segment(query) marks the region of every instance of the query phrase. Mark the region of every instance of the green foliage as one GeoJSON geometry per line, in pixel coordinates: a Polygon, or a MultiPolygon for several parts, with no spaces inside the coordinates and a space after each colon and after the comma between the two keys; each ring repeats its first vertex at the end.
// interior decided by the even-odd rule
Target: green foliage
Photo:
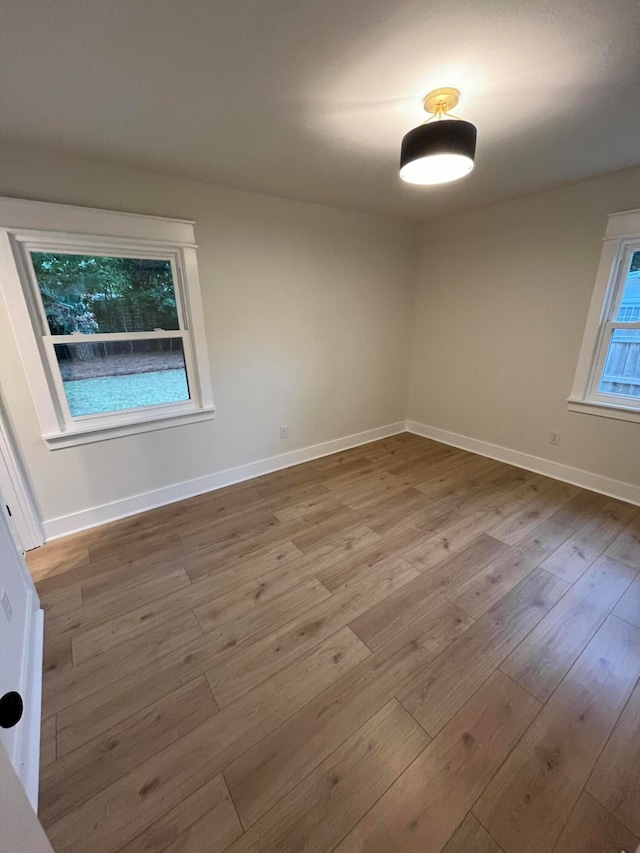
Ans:
{"type": "Polygon", "coordinates": [[[149,331],[158,328],[170,330],[178,328],[177,313],[170,261],[130,258],[74,255],[35,252],[31,256],[51,331],[55,334],[149,331]]]}
{"type": "Polygon", "coordinates": [[[640,270],[640,252],[634,252],[632,259],[630,268],[629,272],[634,272],[640,270]]]}

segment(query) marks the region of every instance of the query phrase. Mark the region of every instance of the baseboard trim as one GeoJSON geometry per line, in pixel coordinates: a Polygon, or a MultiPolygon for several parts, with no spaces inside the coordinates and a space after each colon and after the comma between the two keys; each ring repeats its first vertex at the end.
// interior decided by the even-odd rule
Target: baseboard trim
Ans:
{"type": "Polygon", "coordinates": [[[640,506],[640,486],[609,478],[577,468],[466,436],[409,420],[406,427],[408,432],[503,462],[621,500],[640,506]]]}
{"type": "Polygon", "coordinates": [[[375,441],[406,431],[406,421],[395,423],[296,450],[169,486],[44,521],[43,525],[46,541],[55,539],[204,493],[212,491],[328,455],[375,441]]]}

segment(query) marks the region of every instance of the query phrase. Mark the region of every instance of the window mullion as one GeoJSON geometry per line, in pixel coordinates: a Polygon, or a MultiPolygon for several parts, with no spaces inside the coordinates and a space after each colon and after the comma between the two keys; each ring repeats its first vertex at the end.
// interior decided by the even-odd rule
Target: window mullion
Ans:
{"type": "Polygon", "coordinates": [[[51,337],[58,343],[76,344],[83,343],[94,343],[139,340],[151,340],[158,339],[179,338],[184,339],[186,334],[185,330],[158,330],[139,332],[93,333],[86,334],[80,333],[75,333],[64,335],[46,335],[43,337],[51,337]]]}
{"type": "Polygon", "coordinates": [[[611,330],[629,330],[631,331],[636,330],[640,330],[640,321],[634,322],[630,322],[614,321],[607,324],[611,330]]]}

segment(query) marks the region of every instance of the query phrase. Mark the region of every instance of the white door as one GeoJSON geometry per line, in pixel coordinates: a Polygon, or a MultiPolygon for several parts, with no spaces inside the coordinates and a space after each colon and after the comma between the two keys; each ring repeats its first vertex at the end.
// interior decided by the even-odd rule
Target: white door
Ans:
{"type": "Polygon", "coordinates": [[[4,412],[2,401],[0,399],[0,492],[3,496],[2,507],[9,513],[13,536],[20,550],[27,551],[44,544],[42,528],[28,482],[4,412]]]}
{"type": "Polygon", "coordinates": [[[22,555],[15,544],[10,528],[4,500],[0,497],[0,608],[0,742],[35,808],[37,802],[40,714],[42,671],[42,615],[37,594],[22,555]]]}
{"type": "Polygon", "coordinates": [[[54,853],[21,785],[11,766],[4,749],[0,746],[0,849],[5,853],[54,853]]]}

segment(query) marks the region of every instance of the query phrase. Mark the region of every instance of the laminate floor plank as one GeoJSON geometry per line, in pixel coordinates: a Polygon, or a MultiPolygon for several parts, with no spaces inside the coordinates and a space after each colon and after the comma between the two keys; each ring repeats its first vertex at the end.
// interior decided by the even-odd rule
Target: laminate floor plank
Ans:
{"type": "Polygon", "coordinates": [[[493,465],[482,471],[479,475],[468,478],[450,488],[447,492],[454,499],[454,505],[458,514],[467,515],[496,503],[501,497],[505,498],[523,484],[535,479],[536,475],[494,462],[493,465]]]}
{"type": "Polygon", "coordinates": [[[540,707],[539,703],[505,676],[496,671],[490,678],[390,788],[337,848],[336,853],[396,853],[439,853],[534,718],[540,707]]]}
{"type": "Polygon", "coordinates": [[[153,627],[157,627],[173,617],[225,595],[241,587],[253,583],[259,589],[259,580],[286,565],[302,554],[291,543],[289,547],[279,547],[260,557],[242,563],[214,577],[206,575],[160,598],[153,598],[139,606],[132,603],[130,609],[123,610],[124,604],[114,609],[91,605],[48,621],[48,627],[55,636],[72,636],[75,658],[78,662],[118,645],[122,642],[153,627]]]}
{"type": "MultiPolygon", "coordinates": [[[[333,495],[333,500],[337,499],[337,495],[343,490],[348,487],[369,479],[380,473],[380,467],[379,463],[365,458],[364,456],[342,465],[333,472],[323,475],[322,482],[326,489],[333,495]]],[[[414,462],[404,463],[411,465],[414,462]]],[[[390,471],[386,469],[388,473],[395,473],[390,471]]]]}
{"type": "Polygon", "coordinates": [[[470,812],[443,849],[443,853],[502,853],[501,849],[473,815],[470,812]]]}
{"type": "MultiPolygon", "coordinates": [[[[96,563],[88,563],[74,568],[72,563],[69,568],[40,578],[35,570],[33,576],[41,602],[45,602],[50,596],[54,596],[58,593],[71,587],[77,586],[100,574],[110,574],[119,569],[121,565],[120,561],[112,557],[96,563]]],[[[49,548],[65,540],[57,540],[42,547],[26,553],[25,558],[31,573],[31,565],[36,558],[30,555],[44,554],[40,559],[45,563],[45,558],[49,548]]],[[[55,560],[60,559],[60,550],[57,550],[55,560]]]]}
{"type": "Polygon", "coordinates": [[[568,589],[567,583],[548,573],[536,569],[470,628],[450,649],[397,694],[401,702],[416,718],[431,736],[435,736],[531,630],[546,614],[568,589]]]}
{"type": "Polygon", "coordinates": [[[576,530],[581,527],[606,505],[610,500],[609,498],[596,492],[586,491],[580,491],[577,495],[559,509],[550,517],[552,521],[572,529],[576,530]]]}
{"type": "Polygon", "coordinates": [[[232,545],[261,536],[270,531],[277,531],[281,523],[272,512],[266,511],[257,512],[251,511],[239,518],[234,518],[215,525],[197,519],[186,524],[181,528],[179,537],[187,549],[194,550],[204,547],[232,545]]]}
{"type": "Polygon", "coordinates": [[[222,775],[218,774],[168,812],[158,821],[120,849],[119,853],[206,853],[223,853],[235,839],[242,835],[242,829],[222,775]]]}
{"type": "Polygon", "coordinates": [[[625,529],[629,522],[636,514],[633,507],[612,501],[574,533],[570,538],[542,563],[543,568],[572,583],[578,580],[586,570],[625,529]]]}
{"type": "Polygon", "coordinates": [[[331,546],[341,540],[343,536],[362,527],[362,522],[358,513],[346,506],[342,506],[336,509],[327,511],[324,516],[311,525],[306,523],[306,530],[300,534],[292,537],[291,541],[305,554],[312,554],[323,548],[328,544],[331,546]]]}
{"type": "Polygon", "coordinates": [[[427,613],[321,694],[317,698],[225,769],[225,776],[243,824],[248,827],[286,794],[342,742],[391,699],[401,686],[443,651],[469,627],[470,620],[446,602],[427,613]]]}
{"type": "Polygon", "coordinates": [[[39,817],[48,824],[61,817],[187,732],[215,714],[218,710],[205,678],[202,676],[140,712],[129,717],[122,723],[89,743],[66,755],[45,769],[40,781],[39,817]],[[73,785],[68,784],[69,779],[75,780],[73,785]]]}
{"type": "Polygon", "coordinates": [[[407,432],[200,495],[48,543],[27,556],[45,614],[40,815],[58,853],[191,853],[327,851],[351,849],[464,853],[558,853],[561,849],[621,853],[638,837],[638,696],[634,666],[640,621],[640,510],[619,501],[407,432]]]}
{"type": "Polygon", "coordinates": [[[482,533],[465,548],[409,583],[377,605],[369,609],[350,624],[351,629],[374,651],[431,607],[442,600],[448,592],[464,582],[467,577],[475,575],[488,562],[492,561],[494,557],[507,549],[506,545],[482,533]]]}
{"type": "MultiPolygon", "coordinates": [[[[48,692],[47,703],[60,711],[59,726],[62,730],[59,743],[69,734],[73,743],[82,729],[78,724],[91,706],[98,713],[91,717],[89,730],[100,721],[104,724],[107,709],[113,708],[113,699],[130,694],[131,684],[147,682],[145,675],[136,673],[153,661],[159,660],[158,671],[164,671],[166,689],[175,688],[187,680],[206,673],[212,667],[234,666],[233,659],[271,633],[275,624],[282,622],[284,609],[289,619],[291,610],[303,614],[332,596],[315,578],[290,590],[288,595],[266,604],[255,612],[204,635],[194,613],[190,611],[183,618],[191,630],[191,636],[185,635],[181,620],[176,621],[175,630],[170,631],[166,625],[157,631],[150,631],[120,645],[101,656],[62,674],[48,692]],[[104,667],[113,665],[117,651],[117,668],[108,672],[120,673],[118,684],[110,689],[110,679],[104,675],[104,667]]],[[[153,683],[148,691],[141,694],[138,701],[143,702],[155,693],[153,683]]],[[[127,709],[134,707],[136,702],[125,704],[127,709]]]]}
{"type": "Polygon", "coordinates": [[[41,603],[48,620],[67,613],[75,611],[83,606],[82,589],[78,586],[72,586],[53,593],[43,598],[41,603]]]}
{"type": "Polygon", "coordinates": [[[240,642],[273,630],[291,617],[291,613],[303,613],[332,598],[331,593],[314,576],[304,580],[298,585],[292,586],[287,575],[284,588],[279,595],[262,599],[261,587],[239,598],[235,596],[230,609],[238,611],[236,617],[227,620],[217,607],[206,605],[194,609],[194,613],[204,633],[214,632],[218,641],[228,648],[239,646],[240,642]]]}
{"type": "Polygon", "coordinates": [[[606,555],[626,563],[640,571],[640,512],[638,512],[628,525],[609,546],[605,552],[606,555]]]}
{"type": "Polygon", "coordinates": [[[571,500],[578,492],[577,487],[564,483],[554,483],[550,488],[533,500],[520,512],[488,528],[487,532],[493,536],[511,545],[515,544],[547,518],[571,500]]]}
{"type": "Polygon", "coordinates": [[[456,473],[461,468],[471,474],[481,468],[481,463],[474,461],[472,456],[466,453],[433,454],[428,458],[413,458],[411,467],[407,471],[405,466],[396,466],[397,474],[419,491],[426,497],[431,497],[435,494],[441,494],[453,493],[455,483],[459,482],[461,475],[456,473]],[[473,461],[475,467],[470,466],[473,461]]]}
{"type": "Polygon", "coordinates": [[[315,570],[314,574],[330,591],[334,592],[364,576],[376,565],[393,557],[400,558],[403,547],[409,548],[412,543],[420,541],[424,538],[424,534],[416,529],[410,527],[385,537],[374,534],[377,538],[367,546],[362,538],[354,539],[353,533],[347,534],[347,538],[353,542],[353,546],[338,550],[332,547],[327,555],[319,559],[316,552],[306,556],[315,570]]]}
{"type": "MultiPolygon", "coordinates": [[[[295,496],[290,500],[284,502],[278,501],[274,503],[273,514],[282,522],[297,520],[313,522],[318,514],[343,507],[338,498],[327,489],[323,487],[323,494],[310,496],[295,496]]],[[[314,484],[316,489],[320,488],[314,484]]]]}
{"type": "Polygon", "coordinates": [[[615,615],[639,627],[640,627],[640,573],[623,594],[613,611],[615,615]]]}
{"type": "Polygon", "coordinates": [[[557,843],[553,849],[553,853],[635,853],[640,843],[640,839],[634,835],[588,794],[582,793],[557,843]]]}
{"type": "MultiPolygon", "coordinates": [[[[189,576],[181,566],[170,563],[164,564],[160,563],[144,572],[131,572],[127,569],[123,572],[114,573],[113,577],[100,578],[99,585],[87,584],[82,586],[83,605],[94,610],[99,610],[110,619],[130,609],[170,595],[191,584],[189,576]]],[[[75,614],[78,619],[82,614],[75,614]]]]}
{"type": "Polygon", "coordinates": [[[396,461],[385,462],[385,468],[389,473],[411,479],[414,483],[423,482],[427,479],[430,473],[434,474],[441,470],[450,470],[469,457],[465,451],[443,445],[437,445],[429,450],[421,449],[419,445],[414,449],[412,454],[396,461]]]}
{"type": "Polygon", "coordinates": [[[90,562],[88,542],[77,536],[70,542],[71,536],[49,543],[43,548],[38,548],[27,552],[25,556],[31,575],[35,583],[40,583],[59,574],[65,574],[72,569],[87,566],[90,562]]]}
{"type": "Polygon", "coordinates": [[[188,612],[157,629],[138,636],[103,654],[74,666],[56,670],[43,682],[43,705],[53,713],[57,713],[126,677],[145,669],[168,654],[202,637],[202,631],[194,614],[188,612]]]}
{"type": "Polygon", "coordinates": [[[627,704],[586,786],[586,790],[640,839],[640,681],[627,704]]]}
{"type": "Polygon", "coordinates": [[[51,637],[45,622],[43,658],[43,693],[45,689],[45,686],[54,681],[58,678],[60,672],[73,666],[73,658],[71,637],[51,637]]]}
{"type": "Polygon", "coordinates": [[[475,619],[479,618],[485,613],[521,581],[567,538],[569,531],[551,520],[543,522],[515,546],[509,548],[505,544],[505,551],[456,589],[448,594],[449,599],[475,619]]]}
{"type": "Polygon", "coordinates": [[[237,588],[209,602],[193,603],[193,610],[202,628],[205,633],[230,624],[234,627],[238,624],[254,617],[257,621],[265,605],[269,604],[271,612],[276,614],[279,609],[286,617],[291,604],[286,603],[300,594],[293,591],[306,584],[315,588],[321,582],[311,576],[312,566],[307,566],[305,571],[297,563],[285,565],[243,586],[237,588]]]}
{"type": "Polygon", "coordinates": [[[550,487],[548,479],[531,472],[520,470],[517,475],[513,474],[510,466],[505,466],[505,473],[501,467],[488,478],[479,478],[467,492],[463,483],[452,490],[455,512],[464,517],[482,510],[487,511],[490,523],[495,523],[509,515],[515,515],[518,510],[518,500],[524,496],[550,487]]]}
{"type": "Polygon", "coordinates": [[[40,769],[41,773],[50,765],[56,761],[56,719],[55,715],[42,720],[40,735],[40,769]]]}
{"type": "Polygon", "coordinates": [[[396,700],[391,700],[339,746],[286,797],[277,804],[230,848],[230,853],[270,853],[277,850],[281,853],[297,853],[301,850],[311,853],[321,853],[332,849],[357,822],[424,748],[429,740],[428,736],[396,700]]]}
{"type": "Polygon", "coordinates": [[[415,521],[420,521],[431,511],[431,502],[429,498],[413,488],[409,488],[388,499],[384,499],[368,508],[359,512],[359,516],[364,524],[382,537],[387,537],[392,534],[399,533],[406,528],[414,525],[415,521]]]}
{"type": "Polygon", "coordinates": [[[507,853],[545,853],[552,850],[612,730],[640,675],[640,630],[613,616],[609,616],[503,765],[473,809],[475,815],[507,853]]]}
{"type": "Polygon", "coordinates": [[[634,578],[635,570],[625,564],[603,556],[594,563],[501,665],[502,670],[539,700],[546,701],[634,578]]]}
{"type": "MultiPolygon", "coordinates": [[[[183,553],[182,564],[192,581],[215,575],[217,578],[222,570],[229,572],[236,569],[240,566],[255,565],[256,561],[264,558],[271,567],[274,559],[279,560],[278,553],[292,553],[295,547],[291,541],[292,537],[308,530],[309,526],[297,520],[275,526],[260,536],[236,543],[228,544],[223,547],[219,545],[204,546],[188,554],[183,553]]],[[[263,569],[260,574],[265,573],[269,569],[263,569]]],[[[302,553],[296,548],[296,553],[302,553]]]]}
{"type": "Polygon", "coordinates": [[[470,454],[461,463],[452,468],[445,465],[445,469],[442,473],[437,469],[431,471],[429,477],[415,487],[420,491],[431,498],[440,497],[447,493],[452,494],[456,487],[461,486],[467,481],[482,474],[495,469],[497,464],[494,460],[470,454]]]}
{"type": "Polygon", "coordinates": [[[299,708],[370,653],[351,632],[346,629],[313,652],[239,700],[175,741],[47,827],[57,853],[76,849],[83,844],[89,849],[112,853],[144,831],[215,776],[228,763],[283,722],[299,708]]]}
{"type": "MultiPolygon", "coordinates": [[[[322,476],[322,482],[327,483],[330,477],[340,475],[341,470],[348,471],[349,465],[355,462],[362,462],[366,464],[378,460],[369,457],[369,453],[381,455],[388,446],[388,439],[384,439],[368,445],[362,445],[313,460],[308,464],[322,476]]],[[[396,442],[396,447],[400,447],[400,443],[396,442]]]]}
{"type": "Polygon", "coordinates": [[[167,549],[173,546],[179,549],[184,544],[172,528],[163,523],[158,525],[158,529],[151,529],[143,531],[133,532],[123,536],[117,535],[107,544],[103,543],[90,547],[89,551],[91,562],[100,562],[109,556],[113,556],[118,560],[127,560],[134,561],[148,557],[150,553],[165,554],[167,549]]]}
{"type": "Polygon", "coordinates": [[[229,704],[244,693],[341,628],[346,626],[369,607],[382,600],[415,577],[416,570],[399,560],[393,559],[377,565],[364,577],[336,592],[333,596],[287,623],[270,635],[229,657],[224,662],[216,664],[206,673],[217,702],[222,707],[229,704]]]}

